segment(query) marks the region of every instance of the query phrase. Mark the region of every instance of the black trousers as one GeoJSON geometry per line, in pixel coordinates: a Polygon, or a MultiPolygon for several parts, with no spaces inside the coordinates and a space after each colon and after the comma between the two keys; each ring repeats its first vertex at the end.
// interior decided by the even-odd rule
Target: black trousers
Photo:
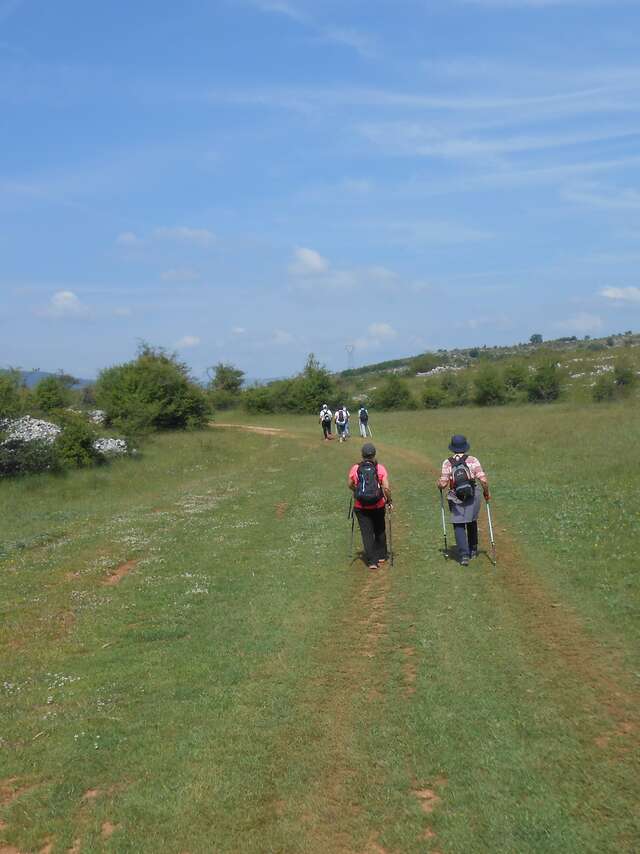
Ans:
{"type": "Polygon", "coordinates": [[[326,438],[331,435],[331,421],[321,421],[324,437],[325,438],[326,438]]]}
{"type": "Polygon", "coordinates": [[[477,550],[478,540],[478,527],[477,520],[469,523],[453,523],[455,537],[459,555],[461,557],[469,557],[471,551],[477,550]]]}
{"type": "Polygon", "coordinates": [[[366,561],[369,566],[376,564],[382,559],[388,559],[385,520],[385,507],[368,510],[358,509],[354,510],[359,523],[366,561]]]}

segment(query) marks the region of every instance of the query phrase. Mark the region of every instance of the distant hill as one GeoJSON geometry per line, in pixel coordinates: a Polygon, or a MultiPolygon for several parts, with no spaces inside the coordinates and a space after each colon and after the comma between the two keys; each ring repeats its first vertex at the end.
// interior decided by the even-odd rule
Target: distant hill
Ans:
{"type": "Polygon", "coordinates": [[[525,356],[532,355],[541,350],[562,352],[578,348],[594,352],[622,346],[640,346],[640,334],[628,331],[599,338],[584,337],[580,339],[575,336],[562,337],[555,339],[535,341],[499,346],[490,346],[486,345],[464,349],[442,349],[424,352],[416,355],[362,366],[337,372],[338,376],[347,379],[371,374],[402,373],[412,374],[430,370],[437,365],[460,366],[472,364],[480,358],[496,360],[517,356],[525,356]]]}
{"type": "MultiPolygon", "coordinates": [[[[45,378],[58,375],[57,373],[37,370],[33,371],[25,371],[21,370],[17,372],[21,375],[24,385],[28,388],[32,388],[45,378]]],[[[76,383],[71,387],[78,389],[91,385],[95,382],[95,380],[79,378],[76,378],[76,383]]]]}

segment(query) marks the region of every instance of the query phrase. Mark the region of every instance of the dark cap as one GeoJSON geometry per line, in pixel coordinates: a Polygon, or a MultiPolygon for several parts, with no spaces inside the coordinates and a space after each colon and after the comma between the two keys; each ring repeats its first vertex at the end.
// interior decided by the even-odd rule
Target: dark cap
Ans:
{"type": "Polygon", "coordinates": [[[449,445],[449,450],[455,453],[464,453],[470,449],[470,446],[465,436],[460,434],[452,435],[451,441],[449,445]]]}
{"type": "Polygon", "coordinates": [[[361,453],[363,458],[370,458],[375,457],[376,453],[376,447],[371,443],[366,443],[362,446],[361,453]]]}

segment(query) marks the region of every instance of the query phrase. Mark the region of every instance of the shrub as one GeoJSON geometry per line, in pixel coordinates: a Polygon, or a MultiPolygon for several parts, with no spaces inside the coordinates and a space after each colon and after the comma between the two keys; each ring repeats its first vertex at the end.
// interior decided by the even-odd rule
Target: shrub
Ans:
{"type": "Polygon", "coordinates": [[[483,364],[474,379],[475,391],[474,400],[478,405],[483,406],[498,405],[504,403],[506,399],[506,389],[501,374],[495,366],[490,364],[483,364]]]}
{"type": "Polygon", "coordinates": [[[20,383],[20,374],[16,371],[3,371],[0,375],[0,419],[7,418],[12,418],[20,414],[21,410],[20,383]]]}
{"type": "Polygon", "coordinates": [[[519,391],[526,388],[528,377],[527,365],[521,361],[514,361],[504,366],[503,373],[503,378],[506,389],[511,392],[519,391]]]}
{"type": "Polygon", "coordinates": [[[275,399],[272,391],[269,386],[256,386],[247,390],[244,394],[243,403],[248,412],[258,414],[273,413],[275,410],[275,399]]]}
{"type": "Polygon", "coordinates": [[[440,383],[436,382],[430,382],[425,384],[422,393],[422,402],[424,407],[428,409],[435,409],[441,407],[445,402],[446,398],[446,394],[440,383]]]}
{"type": "Polygon", "coordinates": [[[445,357],[434,353],[426,353],[417,357],[411,361],[410,366],[413,371],[417,373],[425,373],[437,367],[442,366],[445,362],[445,357]]]}
{"type": "Polygon", "coordinates": [[[622,390],[629,390],[637,383],[637,377],[632,366],[623,357],[616,360],[614,367],[614,374],[613,374],[615,385],[622,390]]]}
{"type": "Polygon", "coordinates": [[[93,447],[96,436],[95,432],[83,416],[72,412],[58,412],[53,415],[54,422],[63,428],[55,443],[58,461],[60,468],[88,467],[101,459],[93,447]]]}
{"type": "Polygon", "coordinates": [[[592,389],[592,397],[594,401],[599,402],[610,401],[615,397],[616,391],[616,385],[613,376],[608,373],[606,374],[601,374],[597,379],[592,389]]]}
{"type": "Polygon", "coordinates": [[[67,385],[61,377],[53,376],[45,378],[38,383],[34,391],[34,401],[38,409],[44,413],[48,414],[55,410],[62,409],[70,404],[71,400],[71,394],[67,385]]]}
{"type": "Polygon", "coordinates": [[[56,471],[59,467],[59,463],[56,445],[40,440],[29,442],[24,442],[17,440],[10,440],[0,445],[0,476],[12,476],[49,471],[56,471]]]}
{"type": "Polygon", "coordinates": [[[559,397],[561,388],[561,374],[557,364],[551,356],[537,365],[534,371],[530,376],[527,385],[527,389],[528,399],[533,402],[549,402],[555,400],[559,397]]]}
{"type": "Polygon", "coordinates": [[[455,372],[450,372],[443,375],[441,382],[442,386],[446,393],[446,404],[453,406],[463,406],[469,403],[470,399],[469,385],[467,380],[455,372]]]}
{"type": "Polygon", "coordinates": [[[134,361],[103,370],[99,375],[95,388],[96,403],[105,410],[110,421],[117,425],[126,433],[137,434],[160,429],[181,429],[200,426],[204,423],[208,408],[204,391],[191,380],[186,365],[178,361],[175,354],[170,354],[161,348],[155,348],[143,343],[134,361]]]}
{"type": "Polygon", "coordinates": [[[382,385],[373,392],[371,398],[371,406],[383,410],[413,409],[417,407],[406,382],[394,374],[390,374],[385,380],[382,385]]]}

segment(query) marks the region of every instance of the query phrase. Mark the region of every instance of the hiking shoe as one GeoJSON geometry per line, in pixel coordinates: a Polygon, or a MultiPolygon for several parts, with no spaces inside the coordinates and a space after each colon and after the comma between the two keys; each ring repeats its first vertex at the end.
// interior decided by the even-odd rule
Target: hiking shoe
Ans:
{"type": "Polygon", "coordinates": [[[378,565],[379,564],[370,564],[368,567],[369,570],[376,570],[379,568],[378,565]]]}
{"type": "Polygon", "coordinates": [[[468,566],[469,564],[469,558],[465,556],[460,559],[460,564],[463,566],[468,566]]]}
{"type": "Polygon", "coordinates": [[[477,549],[471,549],[470,552],[470,560],[474,559],[478,557],[478,553],[477,549]]]}

